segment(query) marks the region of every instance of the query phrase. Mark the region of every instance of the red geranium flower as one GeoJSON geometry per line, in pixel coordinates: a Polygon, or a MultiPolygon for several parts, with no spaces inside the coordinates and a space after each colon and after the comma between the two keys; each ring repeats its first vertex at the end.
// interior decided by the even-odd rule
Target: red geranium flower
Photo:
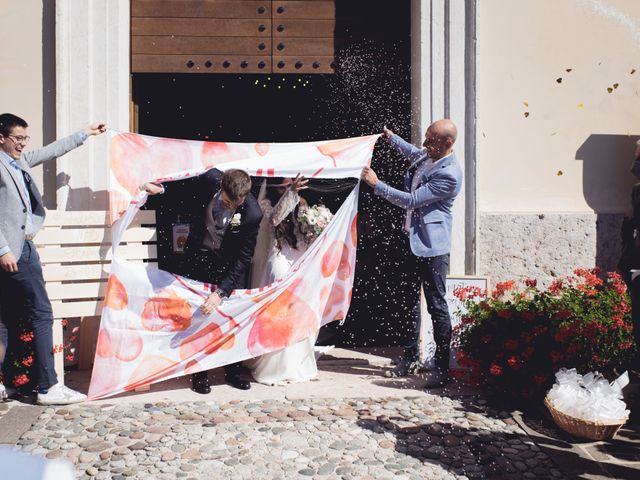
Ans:
{"type": "Polygon", "coordinates": [[[563,358],[563,354],[557,351],[552,351],[551,354],[551,358],[553,363],[557,363],[561,361],[563,358]]]}
{"type": "Polygon", "coordinates": [[[522,367],[520,359],[516,356],[512,356],[508,358],[507,362],[510,367],[514,370],[518,370],[522,367]]]}
{"type": "Polygon", "coordinates": [[[13,381],[13,385],[17,388],[21,387],[29,382],[29,378],[26,374],[22,374],[15,377],[14,377],[13,381]]]}
{"type": "Polygon", "coordinates": [[[34,333],[32,332],[25,332],[19,336],[20,340],[25,343],[28,343],[32,341],[34,337],[34,333]]]}

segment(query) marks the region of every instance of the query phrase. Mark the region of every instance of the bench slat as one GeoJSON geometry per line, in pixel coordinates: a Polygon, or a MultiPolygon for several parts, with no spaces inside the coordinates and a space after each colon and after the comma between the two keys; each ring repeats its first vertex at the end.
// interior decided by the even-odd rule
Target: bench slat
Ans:
{"type": "MultiPolygon", "coordinates": [[[[71,225],[94,226],[109,226],[109,213],[104,211],[70,211],[48,210],[46,214],[44,226],[62,226],[71,225]]],[[[155,210],[142,210],[138,212],[131,225],[133,226],[143,224],[156,224],[155,210]]]]}
{"type": "Polygon", "coordinates": [[[63,303],[59,301],[51,301],[54,319],[68,318],[90,316],[97,316],[101,315],[103,305],[104,301],[99,301],[73,302],[63,303]]]}
{"type": "MultiPolygon", "coordinates": [[[[110,263],[102,263],[104,264],[82,265],[67,265],[47,264],[43,265],[43,273],[45,281],[49,282],[60,281],[70,281],[75,280],[79,281],[94,280],[99,280],[108,278],[110,267],[110,263]]],[[[153,266],[157,266],[157,262],[146,262],[147,265],[153,266]]],[[[130,260],[131,263],[144,263],[139,260],[130,260]]]]}
{"type": "Polygon", "coordinates": [[[69,283],[67,284],[51,283],[47,286],[47,292],[51,301],[58,300],[92,299],[98,297],[103,298],[105,294],[107,285],[106,281],[101,282],[83,283],[69,283]]]}
{"type": "MultiPolygon", "coordinates": [[[[105,261],[111,260],[112,256],[110,245],[104,245],[102,246],[95,246],[61,247],[51,246],[40,248],[38,252],[43,263],[82,262],[105,261]]],[[[140,260],[157,258],[157,249],[156,245],[137,245],[121,245],[119,248],[119,255],[127,259],[135,259],[140,260]]]]}
{"type": "MultiPolygon", "coordinates": [[[[37,246],[50,245],[61,245],[85,243],[102,243],[111,244],[111,228],[75,228],[71,229],[42,229],[33,240],[37,246]]],[[[156,241],[156,232],[155,228],[147,227],[134,227],[128,229],[123,236],[122,242],[145,242],[156,241]]]]}

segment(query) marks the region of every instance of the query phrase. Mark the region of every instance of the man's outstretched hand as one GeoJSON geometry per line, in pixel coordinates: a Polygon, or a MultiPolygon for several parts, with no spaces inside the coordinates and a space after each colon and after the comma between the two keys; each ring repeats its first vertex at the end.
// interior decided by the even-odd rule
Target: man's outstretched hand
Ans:
{"type": "Polygon", "coordinates": [[[203,314],[208,315],[212,313],[216,307],[220,305],[222,301],[222,299],[217,292],[212,292],[200,308],[203,314]]]}
{"type": "Polygon", "coordinates": [[[383,129],[383,136],[385,139],[389,139],[394,133],[393,131],[384,126],[383,129]]]}
{"type": "Polygon", "coordinates": [[[93,123],[89,125],[85,128],[85,132],[89,135],[98,135],[104,133],[107,129],[106,123],[102,122],[97,122],[99,123],[93,123]]]}
{"type": "Polygon", "coordinates": [[[369,167],[364,167],[361,174],[361,180],[368,184],[369,186],[374,187],[379,181],[379,180],[376,173],[369,167]]]}
{"type": "Polygon", "coordinates": [[[147,182],[143,184],[138,188],[142,191],[144,191],[149,195],[155,195],[160,194],[164,192],[164,187],[160,184],[152,182],[147,182]]]}

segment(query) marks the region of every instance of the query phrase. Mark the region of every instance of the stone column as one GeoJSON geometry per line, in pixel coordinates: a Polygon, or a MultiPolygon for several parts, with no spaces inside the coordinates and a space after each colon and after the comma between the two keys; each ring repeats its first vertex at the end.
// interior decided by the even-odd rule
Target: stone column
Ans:
{"type": "Polygon", "coordinates": [[[454,147],[465,176],[465,185],[454,205],[454,220],[450,270],[452,274],[475,274],[475,70],[475,0],[412,0],[411,10],[412,64],[411,92],[412,98],[412,142],[418,145],[422,143],[426,129],[431,122],[444,117],[450,117],[458,126],[458,139],[454,147]]]}
{"type": "MultiPolygon", "coordinates": [[[[84,1],[56,0],[56,80],[57,84],[56,107],[57,138],[68,135],[94,121],[105,121],[111,129],[128,131],[129,126],[129,83],[130,69],[129,65],[130,11],[129,0],[90,0],[84,1]]],[[[85,145],[59,159],[57,166],[57,202],[59,210],[94,210],[107,208],[108,142],[107,135],[88,139],[85,145]]]]}
{"type": "MultiPolygon", "coordinates": [[[[418,146],[422,143],[426,129],[433,121],[445,117],[451,118],[458,126],[458,138],[454,148],[464,174],[464,186],[454,205],[453,216],[453,231],[450,270],[451,274],[474,274],[476,270],[476,233],[475,116],[475,65],[476,61],[475,44],[475,0],[411,0],[411,28],[412,48],[411,52],[412,142],[418,146]]],[[[432,323],[428,314],[422,293],[421,310],[422,318],[420,338],[420,355],[426,366],[432,366],[435,352],[432,323]]]]}

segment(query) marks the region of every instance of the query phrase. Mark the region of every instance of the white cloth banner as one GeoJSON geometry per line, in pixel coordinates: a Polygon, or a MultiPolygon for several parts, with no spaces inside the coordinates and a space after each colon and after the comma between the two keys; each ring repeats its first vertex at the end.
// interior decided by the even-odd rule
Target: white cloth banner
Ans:
{"type": "Polygon", "coordinates": [[[111,132],[112,138],[109,191],[112,226],[113,258],[101,321],[89,394],[90,399],[102,398],[164,380],[244,360],[294,344],[315,333],[320,326],[345,317],[350,304],[356,255],[358,186],[353,190],[334,217],[330,224],[284,277],[260,289],[235,291],[208,317],[198,309],[210,292],[207,285],[151,267],[129,262],[118,255],[119,241],[147,197],[136,189],[145,181],[170,181],[198,175],[213,167],[223,170],[239,167],[254,176],[295,177],[299,172],[310,178],[359,178],[362,168],[369,164],[378,135],[317,142],[270,144],[204,142],[159,138],[127,133],[111,132]]]}

